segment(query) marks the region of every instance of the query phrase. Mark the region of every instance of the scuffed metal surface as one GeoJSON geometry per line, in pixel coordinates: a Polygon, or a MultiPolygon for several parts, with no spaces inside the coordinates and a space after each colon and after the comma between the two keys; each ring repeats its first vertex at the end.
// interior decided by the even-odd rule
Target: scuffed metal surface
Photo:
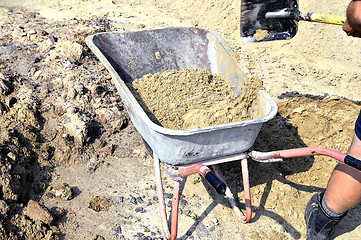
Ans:
{"type": "Polygon", "coordinates": [[[241,83],[248,77],[241,70],[228,52],[229,48],[224,41],[218,34],[203,29],[193,28],[169,28],[165,29],[120,33],[101,33],[87,37],[86,42],[91,49],[110,72],[114,82],[134,125],[145,141],[156,154],[161,162],[172,165],[184,165],[245,152],[253,145],[263,123],[274,117],[277,112],[277,105],[267,92],[260,91],[257,98],[258,106],[263,115],[255,119],[189,130],[176,130],[165,128],[156,124],[150,120],[125,83],[130,82],[145,75],[168,70],[180,70],[188,68],[202,68],[222,77],[232,86],[235,91],[243,91],[241,83]]]}

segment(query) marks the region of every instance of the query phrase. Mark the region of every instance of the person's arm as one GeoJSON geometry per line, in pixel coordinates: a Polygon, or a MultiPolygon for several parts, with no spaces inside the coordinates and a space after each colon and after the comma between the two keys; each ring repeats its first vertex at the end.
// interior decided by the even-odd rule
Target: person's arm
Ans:
{"type": "Polygon", "coordinates": [[[344,25],[343,24],[343,29],[347,34],[347,35],[355,37],[361,37],[361,1],[351,1],[348,7],[346,12],[347,18],[344,25]]]}

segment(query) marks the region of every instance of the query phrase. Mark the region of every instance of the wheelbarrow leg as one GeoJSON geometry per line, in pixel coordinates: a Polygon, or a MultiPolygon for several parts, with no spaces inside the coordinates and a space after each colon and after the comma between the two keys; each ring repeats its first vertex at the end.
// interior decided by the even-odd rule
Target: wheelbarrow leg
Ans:
{"type": "Polygon", "coordinates": [[[249,178],[248,164],[247,159],[242,159],[241,162],[242,170],[242,174],[244,189],[245,198],[246,212],[246,216],[244,220],[242,221],[246,222],[249,222],[251,218],[252,214],[251,195],[250,189],[249,178]]]}
{"type": "Polygon", "coordinates": [[[182,167],[177,170],[167,169],[166,165],[164,166],[166,171],[168,175],[174,182],[173,194],[172,205],[171,230],[171,232],[169,232],[166,209],[164,199],[161,174],[160,167],[160,161],[156,154],[153,154],[155,171],[157,186],[158,197],[161,216],[165,237],[169,240],[175,240],[177,236],[178,220],[179,203],[180,181],[185,177],[192,174],[197,173],[201,174],[215,190],[218,194],[224,194],[226,186],[208,167],[200,164],[196,164],[186,167],[182,167]]]}
{"type": "Polygon", "coordinates": [[[170,234],[167,221],[167,217],[164,199],[163,191],[161,174],[160,167],[160,162],[158,158],[154,153],[153,155],[154,160],[154,164],[156,179],[157,187],[158,199],[163,227],[164,234],[167,239],[169,239],[171,238],[171,234],[170,234]]]}
{"type": "Polygon", "coordinates": [[[162,182],[160,167],[160,162],[157,156],[154,154],[153,159],[154,157],[154,163],[156,178],[158,197],[159,204],[161,215],[162,222],[163,226],[164,236],[165,234],[166,239],[175,240],[177,236],[178,224],[179,201],[180,184],[178,181],[174,181],[173,195],[172,204],[172,209],[171,228],[171,232],[169,232],[169,229],[167,220],[167,216],[164,198],[162,182]]]}
{"type": "MultiPolygon", "coordinates": [[[[228,200],[232,208],[235,212],[242,222],[246,223],[250,221],[252,215],[251,196],[250,190],[249,179],[248,168],[247,159],[242,159],[241,161],[242,171],[242,175],[244,188],[245,200],[246,211],[246,215],[244,215],[237,205],[237,203],[228,185],[226,183],[226,191],[225,193],[228,200]]],[[[218,166],[214,165],[213,164],[213,168],[219,178],[225,183],[224,177],[221,172],[218,166]]]]}
{"type": "Polygon", "coordinates": [[[178,218],[179,202],[179,198],[180,184],[178,181],[174,181],[173,197],[172,208],[172,213],[171,232],[171,240],[175,240],[177,236],[178,224],[178,218]]]}

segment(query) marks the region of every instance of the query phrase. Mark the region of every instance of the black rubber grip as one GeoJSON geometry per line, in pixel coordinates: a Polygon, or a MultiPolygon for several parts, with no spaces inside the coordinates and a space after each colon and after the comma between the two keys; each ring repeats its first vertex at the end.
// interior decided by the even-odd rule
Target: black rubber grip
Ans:
{"type": "Polygon", "coordinates": [[[361,171],[361,161],[351,156],[347,155],[346,155],[344,159],[344,163],[356,169],[361,171]]]}
{"type": "Polygon", "coordinates": [[[211,186],[215,189],[218,194],[224,194],[226,190],[226,185],[212,172],[208,172],[205,176],[205,178],[211,186]]]}

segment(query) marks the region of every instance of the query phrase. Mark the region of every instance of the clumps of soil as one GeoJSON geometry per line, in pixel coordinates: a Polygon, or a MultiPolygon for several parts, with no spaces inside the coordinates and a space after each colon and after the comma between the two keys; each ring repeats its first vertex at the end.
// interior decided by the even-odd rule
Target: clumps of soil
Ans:
{"type": "MultiPolygon", "coordinates": [[[[0,21],[7,23],[1,26],[2,33],[0,51],[0,239],[57,239],[61,235],[55,215],[53,221],[50,213],[42,205],[42,196],[50,196],[45,194],[52,177],[53,168],[60,165],[84,164],[93,159],[100,163],[105,155],[101,154],[112,145],[115,150],[115,145],[108,144],[106,140],[127,126],[128,117],[114,87],[110,84],[110,77],[85,46],[84,37],[97,31],[88,21],[74,20],[66,23],[77,31],[61,30],[62,22],[47,23],[36,14],[29,18],[20,10],[9,10],[0,15],[0,21]]],[[[54,197],[66,200],[74,198],[71,186],[63,185],[53,188],[50,192],[54,197]]]]}
{"type": "Polygon", "coordinates": [[[90,208],[97,212],[104,211],[108,211],[110,206],[110,201],[108,199],[97,196],[93,198],[92,198],[89,204],[89,208],[90,208]]]}
{"type": "Polygon", "coordinates": [[[253,38],[257,40],[261,40],[268,36],[269,34],[267,30],[264,30],[258,29],[254,35],[253,34],[253,38]]]}
{"type": "Polygon", "coordinates": [[[57,198],[65,200],[70,200],[74,198],[74,191],[72,187],[68,184],[66,183],[64,183],[52,188],[50,185],[47,191],[47,197],[53,198],[57,198]]]}
{"type": "Polygon", "coordinates": [[[243,83],[245,91],[239,96],[232,92],[230,85],[221,77],[206,70],[198,68],[193,68],[180,71],[170,70],[160,73],[148,74],[139,79],[134,80],[129,86],[147,114],[153,121],[167,128],[176,129],[192,129],[234,122],[241,121],[252,118],[248,111],[259,90],[262,88],[262,81],[258,79],[253,79],[248,82],[243,83]]]}
{"type": "Polygon", "coordinates": [[[50,224],[53,220],[53,217],[45,207],[41,205],[37,202],[33,200],[30,200],[28,203],[26,211],[26,215],[31,219],[36,222],[42,222],[46,224],[50,224]]]}
{"type": "Polygon", "coordinates": [[[99,235],[94,235],[91,240],[104,240],[104,237],[103,237],[99,235]]]}

